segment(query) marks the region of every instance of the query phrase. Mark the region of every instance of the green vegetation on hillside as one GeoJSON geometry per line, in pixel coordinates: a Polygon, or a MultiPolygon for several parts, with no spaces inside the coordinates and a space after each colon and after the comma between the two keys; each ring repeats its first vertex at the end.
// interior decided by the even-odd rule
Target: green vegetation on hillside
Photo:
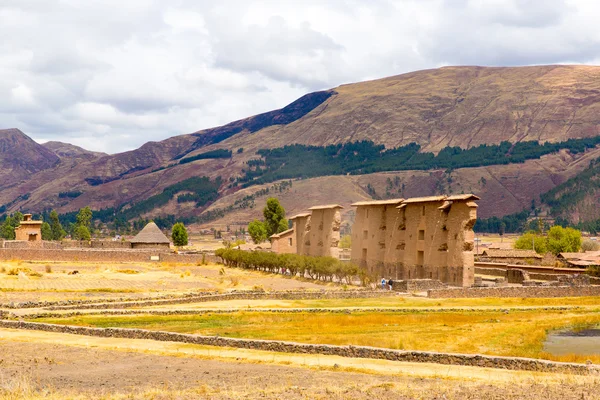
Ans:
{"type": "Polygon", "coordinates": [[[204,159],[230,158],[231,158],[232,153],[230,150],[220,149],[210,151],[193,156],[186,158],[181,159],[178,164],[185,164],[194,161],[204,159]]]}
{"type": "Polygon", "coordinates": [[[181,181],[173,185],[167,187],[159,194],[155,195],[135,204],[131,207],[125,210],[120,211],[126,220],[138,218],[143,214],[151,211],[168,203],[177,193],[184,192],[192,192],[178,196],[177,201],[180,202],[194,201],[197,207],[201,207],[208,203],[218,198],[218,190],[221,184],[221,179],[217,178],[214,182],[207,177],[193,177],[181,181]]]}
{"type": "Polygon", "coordinates": [[[521,163],[530,159],[537,159],[544,155],[567,149],[573,153],[579,153],[600,144],[600,136],[582,139],[570,139],[564,142],[540,144],[536,141],[513,143],[505,141],[497,145],[482,145],[468,149],[462,149],[458,147],[446,147],[437,154],[420,152],[420,146],[415,143],[387,150],[383,145],[377,145],[370,141],[353,142],[322,147],[296,144],[274,149],[260,149],[257,153],[261,158],[248,161],[248,168],[237,181],[245,186],[270,182],[281,179],[298,178],[308,178],[329,175],[366,174],[384,171],[442,169],[451,169],[515,163],[521,163]]]}

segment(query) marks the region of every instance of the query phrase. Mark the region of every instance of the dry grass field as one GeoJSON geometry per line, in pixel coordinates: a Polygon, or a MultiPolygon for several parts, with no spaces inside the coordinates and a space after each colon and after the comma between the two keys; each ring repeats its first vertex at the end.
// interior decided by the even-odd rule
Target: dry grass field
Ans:
{"type": "Polygon", "coordinates": [[[64,263],[41,263],[13,261],[0,263],[0,303],[31,301],[79,300],[84,299],[124,297],[131,298],[186,293],[194,291],[205,291],[262,288],[266,290],[305,289],[321,289],[327,286],[309,281],[251,271],[235,269],[225,269],[218,265],[181,265],[165,263],[123,263],[109,264],[76,262],[64,263]]]}
{"type": "MultiPolygon", "coordinates": [[[[0,329],[0,399],[72,398],[137,399],[259,399],[594,399],[599,398],[600,377],[499,370],[485,368],[347,358],[314,354],[291,354],[134,339],[105,338],[36,331],[0,329]]],[[[139,314],[108,316],[103,309],[80,310],[97,314],[71,317],[57,315],[70,310],[54,311],[56,317],[37,318],[35,322],[107,327],[129,327],[230,337],[286,340],[309,343],[349,344],[402,349],[533,357],[564,361],[600,363],[599,356],[564,355],[558,356],[543,353],[543,341],[550,330],[571,327],[585,327],[600,324],[600,297],[544,299],[431,299],[406,295],[379,298],[288,300],[271,299],[218,301],[164,305],[120,310],[139,314]],[[322,309],[317,313],[306,312],[278,313],[277,309],[322,309]],[[178,311],[192,312],[186,315],[155,315],[138,313],[178,311]],[[352,312],[332,312],[342,307],[352,312]],[[214,313],[210,310],[229,310],[225,313],[214,313]]],[[[157,297],[207,291],[243,290],[261,288],[270,291],[293,289],[341,290],[336,286],[213,265],[181,265],[154,263],[126,263],[107,265],[96,263],[31,263],[14,261],[0,264],[0,305],[19,301],[93,300],[99,302],[126,298],[157,297]]],[[[29,313],[46,312],[44,308],[6,310],[27,320],[29,313]]]]}

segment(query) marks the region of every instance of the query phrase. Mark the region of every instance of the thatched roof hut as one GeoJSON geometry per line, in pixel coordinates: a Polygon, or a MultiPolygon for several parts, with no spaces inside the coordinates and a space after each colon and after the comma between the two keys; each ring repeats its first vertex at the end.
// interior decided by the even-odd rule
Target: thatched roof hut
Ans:
{"type": "Polygon", "coordinates": [[[154,222],[150,222],[131,240],[132,248],[170,248],[170,240],[163,233],[154,222]]]}

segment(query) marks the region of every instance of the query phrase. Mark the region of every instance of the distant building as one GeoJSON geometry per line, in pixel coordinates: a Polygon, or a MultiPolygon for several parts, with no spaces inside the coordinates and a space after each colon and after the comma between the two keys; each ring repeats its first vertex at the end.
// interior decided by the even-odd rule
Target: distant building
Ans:
{"type": "Polygon", "coordinates": [[[131,240],[131,244],[132,248],[136,249],[143,248],[170,248],[170,240],[163,233],[154,222],[150,222],[131,240]]]}
{"type": "Polygon", "coordinates": [[[41,226],[43,223],[43,221],[34,221],[31,214],[25,214],[23,221],[21,221],[19,226],[15,229],[15,239],[19,241],[31,241],[33,242],[42,240],[41,233],[41,226]]]}
{"type": "Polygon", "coordinates": [[[514,249],[485,249],[479,259],[479,261],[486,262],[494,262],[525,265],[534,262],[539,264],[544,257],[532,250],[514,249]]]}

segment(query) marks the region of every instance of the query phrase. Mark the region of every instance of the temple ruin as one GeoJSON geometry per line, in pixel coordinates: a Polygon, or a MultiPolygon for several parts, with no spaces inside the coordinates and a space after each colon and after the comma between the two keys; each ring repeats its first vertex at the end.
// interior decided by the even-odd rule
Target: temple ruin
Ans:
{"type": "Polygon", "coordinates": [[[474,282],[474,257],[473,248],[474,238],[473,227],[475,223],[478,197],[470,194],[451,196],[435,196],[418,198],[360,202],[352,204],[356,207],[356,217],[352,232],[352,261],[364,268],[373,276],[404,280],[413,279],[433,279],[456,286],[472,286],[474,282]]]}
{"type": "MultiPolygon", "coordinates": [[[[364,268],[374,278],[391,278],[395,280],[432,279],[456,286],[472,286],[474,282],[474,236],[473,227],[475,223],[478,197],[472,194],[369,201],[364,201],[351,204],[357,210],[352,232],[351,261],[364,268]]],[[[315,256],[339,256],[339,248],[341,217],[339,204],[310,207],[309,213],[299,214],[290,218],[294,225],[290,230],[271,237],[273,251],[283,253],[294,253],[315,256]]]]}

